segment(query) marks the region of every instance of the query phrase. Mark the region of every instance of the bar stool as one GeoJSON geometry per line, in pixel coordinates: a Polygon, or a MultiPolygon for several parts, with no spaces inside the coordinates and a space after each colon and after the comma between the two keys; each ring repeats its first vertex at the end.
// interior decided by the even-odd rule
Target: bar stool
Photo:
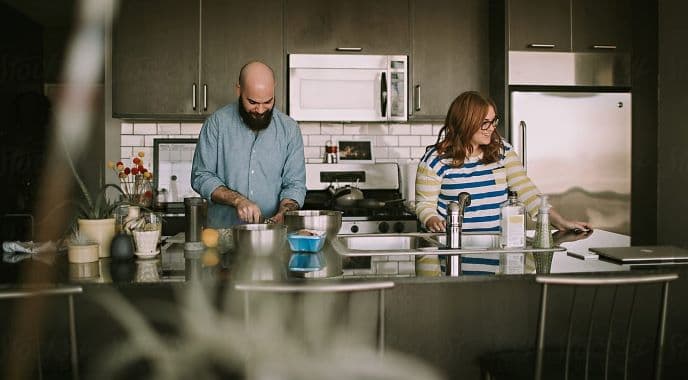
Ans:
{"type": "MultiPolygon", "coordinates": [[[[77,340],[76,334],[74,304],[73,295],[83,293],[82,286],[60,286],[62,287],[39,289],[4,289],[0,290],[0,300],[30,298],[35,297],[58,296],[67,296],[68,306],[70,358],[70,365],[72,373],[72,379],[79,380],[78,363],[77,340]]],[[[39,341],[38,358],[38,364],[39,378],[42,378],[42,367],[40,361],[40,343],[39,341]]]]}
{"type": "MultiPolygon", "coordinates": [[[[677,279],[678,274],[632,274],[600,276],[576,275],[559,275],[537,276],[536,282],[542,284],[541,299],[534,351],[506,351],[488,354],[479,359],[484,379],[545,379],[554,378],[569,379],[575,374],[579,374],[588,380],[594,370],[598,370],[595,376],[608,378],[612,370],[622,370],[624,377],[628,379],[631,347],[631,339],[638,303],[639,288],[662,284],[657,305],[657,324],[652,359],[654,368],[652,378],[660,380],[662,372],[662,361],[665,338],[666,318],[668,303],[669,283],[677,279]],[[568,326],[566,330],[566,342],[564,346],[552,345],[546,348],[545,341],[548,323],[548,303],[553,298],[549,293],[556,287],[569,286],[573,287],[573,294],[568,310],[568,326]],[[600,294],[599,289],[612,287],[612,303],[599,302],[600,294]],[[619,296],[622,288],[630,288],[630,305],[620,305],[619,296]],[[581,297],[582,288],[592,288],[592,302],[577,302],[581,297]],[[607,325],[603,340],[593,340],[595,327],[607,325]],[[619,334],[615,328],[615,320],[626,319],[623,334],[619,334]],[[581,322],[585,334],[578,335],[574,333],[575,322],[581,322]],[[612,351],[612,346],[618,347],[623,345],[623,350],[612,351]],[[604,350],[598,351],[592,349],[598,346],[604,346],[604,350]],[[573,340],[582,340],[581,345],[574,344],[573,340]],[[624,357],[615,359],[613,353],[624,357]],[[582,312],[577,304],[584,304],[582,312]],[[576,316],[584,314],[580,321],[576,316]],[[601,312],[596,310],[604,307],[601,312]],[[606,315],[603,319],[599,314],[606,315]]],[[[557,323],[551,316],[549,322],[557,323]]]]}
{"type": "Polygon", "coordinates": [[[384,354],[385,307],[384,306],[384,293],[386,289],[390,289],[394,287],[394,283],[389,281],[363,282],[304,282],[300,281],[298,282],[260,282],[240,283],[235,285],[235,289],[244,292],[244,316],[247,326],[250,320],[250,309],[249,294],[258,292],[265,293],[280,293],[303,294],[328,293],[347,293],[376,291],[378,294],[377,305],[378,303],[377,318],[377,348],[380,355],[384,354]]]}

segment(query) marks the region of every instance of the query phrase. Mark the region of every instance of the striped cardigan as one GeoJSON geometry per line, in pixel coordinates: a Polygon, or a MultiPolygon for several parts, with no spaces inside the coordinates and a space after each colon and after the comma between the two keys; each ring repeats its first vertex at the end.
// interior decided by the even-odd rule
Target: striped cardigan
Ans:
{"type": "MultiPolygon", "coordinates": [[[[527,176],[519,158],[509,143],[503,142],[504,147],[497,162],[486,164],[480,162],[481,157],[467,158],[463,166],[457,168],[451,167],[451,160],[440,158],[435,147],[428,148],[419,164],[416,179],[416,213],[423,226],[433,216],[445,217],[448,203],[456,199],[462,190],[471,194],[471,203],[465,210],[462,231],[499,232],[500,206],[507,198],[508,190],[516,191],[520,201],[524,203],[529,214],[534,216],[539,205],[537,196],[540,192],[527,176]]],[[[495,273],[499,265],[499,255],[463,255],[461,261],[463,274],[478,274],[495,273]]],[[[420,258],[417,263],[417,274],[422,274],[437,275],[439,270],[439,260],[435,256],[420,258]]]]}

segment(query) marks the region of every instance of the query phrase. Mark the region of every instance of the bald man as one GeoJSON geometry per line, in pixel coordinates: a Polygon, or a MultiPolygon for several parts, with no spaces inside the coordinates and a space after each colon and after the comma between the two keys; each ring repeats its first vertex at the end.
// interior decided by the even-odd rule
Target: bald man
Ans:
{"type": "Polygon", "coordinates": [[[238,101],[221,108],[207,118],[201,130],[193,159],[191,182],[193,189],[209,201],[207,226],[218,228],[225,228],[244,223],[260,223],[266,220],[282,223],[285,211],[298,209],[303,203],[305,196],[305,163],[302,137],[297,122],[275,108],[275,79],[273,70],[262,62],[254,61],[242,66],[236,88],[238,101]]]}

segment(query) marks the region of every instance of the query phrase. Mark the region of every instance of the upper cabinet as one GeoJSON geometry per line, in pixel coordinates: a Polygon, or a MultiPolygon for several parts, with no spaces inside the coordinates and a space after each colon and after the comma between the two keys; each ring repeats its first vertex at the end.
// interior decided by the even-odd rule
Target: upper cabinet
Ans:
{"type": "Polygon", "coordinates": [[[235,86],[241,66],[251,60],[263,60],[275,70],[277,79],[276,97],[278,109],[282,106],[284,99],[282,44],[282,0],[258,0],[247,3],[236,0],[126,0],[121,2],[119,15],[115,22],[113,32],[113,116],[123,118],[200,118],[235,100],[235,86]]]}
{"type": "Polygon", "coordinates": [[[318,53],[359,52],[365,54],[409,54],[409,9],[407,0],[349,0],[345,1],[335,0],[286,0],[286,53],[318,53]]]}
{"type": "Polygon", "coordinates": [[[506,2],[508,7],[509,21],[509,50],[552,51],[575,52],[608,51],[626,52],[630,50],[630,0],[511,0],[506,2]]]}
{"type": "Polygon", "coordinates": [[[629,0],[573,0],[572,5],[572,32],[573,50],[579,52],[604,51],[631,52],[631,5],[629,0]]]}
{"type": "Polygon", "coordinates": [[[202,113],[208,114],[237,99],[235,88],[241,67],[246,63],[253,60],[259,60],[269,65],[275,71],[277,83],[275,93],[277,109],[283,110],[285,87],[282,35],[282,0],[253,0],[249,2],[233,0],[202,0],[202,37],[200,103],[202,113]]]}
{"type": "Polygon", "coordinates": [[[535,50],[570,51],[571,47],[570,30],[570,0],[511,0],[505,2],[509,8],[509,50],[535,50]]]}
{"type": "Polygon", "coordinates": [[[488,2],[481,0],[411,0],[412,18],[412,53],[410,58],[412,71],[411,85],[409,87],[409,108],[412,118],[425,118],[442,119],[446,114],[449,106],[455,97],[463,91],[474,90],[487,94],[489,82],[489,15],[488,2]]]}
{"type": "Polygon", "coordinates": [[[180,0],[130,0],[121,2],[118,16],[114,23],[112,68],[113,84],[113,117],[137,117],[154,115],[182,116],[198,112],[198,101],[197,97],[199,68],[199,2],[180,0]]]}

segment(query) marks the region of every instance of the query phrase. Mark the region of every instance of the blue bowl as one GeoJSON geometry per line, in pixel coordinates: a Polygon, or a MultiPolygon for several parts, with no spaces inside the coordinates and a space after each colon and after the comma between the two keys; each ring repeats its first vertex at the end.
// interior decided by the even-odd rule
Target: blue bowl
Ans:
{"type": "Polygon", "coordinates": [[[290,233],[287,237],[290,247],[293,252],[316,252],[320,251],[323,247],[326,239],[325,233],[318,236],[299,235],[296,233],[290,233]]]}
{"type": "Polygon", "coordinates": [[[311,272],[321,270],[325,265],[325,259],[322,253],[293,253],[289,261],[289,271],[296,272],[311,272]]]}

